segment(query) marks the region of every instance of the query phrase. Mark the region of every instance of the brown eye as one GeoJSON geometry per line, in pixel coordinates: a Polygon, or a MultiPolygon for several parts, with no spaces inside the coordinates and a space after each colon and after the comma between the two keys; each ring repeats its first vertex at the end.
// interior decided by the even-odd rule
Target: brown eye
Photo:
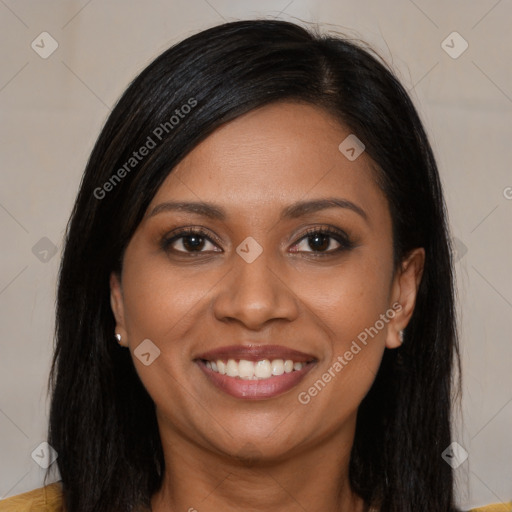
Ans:
{"type": "Polygon", "coordinates": [[[170,250],[180,253],[189,254],[207,252],[203,250],[210,243],[214,248],[215,246],[205,231],[198,229],[188,228],[175,233],[171,238],[165,238],[162,242],[162,248],[167,251],[170,250]]]}
{"type": "Polygon", "coordinates": [[[294,245],[294,248],[302,244],[312,249],[312,251],[293,250],[292,252],[307,252],[333,254],[349,249],[354,246],[346,234],[341,231],[335,230],[331,228],[314,228],[307,231],[305,236],[302,237],[299,242],[294,245]],[[338,247],[332,247],[333,243],[338,244],[338,247]]]}

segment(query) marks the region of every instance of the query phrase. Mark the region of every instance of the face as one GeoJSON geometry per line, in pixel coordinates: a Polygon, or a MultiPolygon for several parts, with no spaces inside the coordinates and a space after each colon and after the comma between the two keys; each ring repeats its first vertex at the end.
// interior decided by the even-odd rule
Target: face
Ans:
{"type": "Polygon", "coordinates": [[[176,438],[186,438],[203,449],[226,455],[241,454],[246,446],[256,445],[262,457],[278,458],[317,445],[334,434],[353,429],[357,408],[374,381],[384,350],[399,346],[399,333],[411,316],[423,265],[423,249],[414,250],[395,273],[393,266],[392,225],[387,200],[375,181],[370,159],[365,152],[351,161],[337,147],[351,132],[318,107],[284,101],[260,108],[222,126],[194,149],[172,171],[157,192],[125,252],[121,277],[111,275],[112,305],[117,324],[116,329],[131,352],[137,372],[156,405],[160,431],[176,438]],[[207,210],[171,207],[175,203],[201,202],[215,207],[216,216],[207,210]],[[321,208],[315,202],[328,199],[338,203],[321,208]]]}

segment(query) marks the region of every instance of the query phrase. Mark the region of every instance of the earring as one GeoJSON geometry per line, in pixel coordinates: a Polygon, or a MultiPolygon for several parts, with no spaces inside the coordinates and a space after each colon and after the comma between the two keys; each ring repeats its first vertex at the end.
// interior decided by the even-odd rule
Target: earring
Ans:
{"type": "Polygon", "coordinates": [[[115,333],[115,338],[116,338],[119,345],[123,345],[121,343],[121,334],[117,333],[115,333]]]}
{"type": "Polygon", "coordinates": [[[404,334],[403,330],[400,330],[399,333],[399,339],[401,344],[403,343],[404,339],[404,334]]]}

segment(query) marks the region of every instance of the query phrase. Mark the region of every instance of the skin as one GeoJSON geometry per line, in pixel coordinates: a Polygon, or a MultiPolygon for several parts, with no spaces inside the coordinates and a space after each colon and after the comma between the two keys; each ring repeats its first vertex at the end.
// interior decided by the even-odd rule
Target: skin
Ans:
{"type": "Polygon", "coordinates": [[[387,199],[375,183],[371,160],[365,152],[351,162],[337,148],[351,132],[318,107],[292,102],[280,102],[254,110],[222,126],[191,151],[172,171],[157,192],[125,252],[121,276],[111,275],[111,302],[122,344],[128,347],[141,380],[155,403],[166,464],[163,488],[152,497],[152,511],[296,511],[364,511],[364,502],[349,488],[348,467],[358,406],[372,385],[385,350],[400,346],[399,331],[405,328],[412,314],[424,263],[424,249],[412,250],[399,269],[393,269],[392,226],[387,199]],[[277,397],[261,400],[242,400],[230,396],[211,385],[193,359],[200,353],[226,344],[280,344],[315,356],[317,363],[298,386],[277,397]],[[308,390],[349,348],[360,332],[371,326],[398,301],[402,308],[307,405],[298,402],[298,393],[308,390]],[[349,208],[330,208],[278,222],[282,209],[294,202],[335,196],[351,201],[365,211],[366,219],[349,208]],[[212,202],[226,209],[226,219],[222,221],[187,212],[165,211],[150,216],[153,207],[170,200],[212,202]],[[354,247],[335,253],[341,244],[332,237],[318,243],[304,235],[308,228],[323,228],[326,224],[346,232],[354,247]],[[203,227],[209,236],[195,252],[189,238],[176,239],[165,251],[160,244],[180,227],[203,227]],[[162,353],[147,367],[132,353],[143,339],[150,339],[162,353]],[[248,264],[235,250],[250,235],[264,250],[256,260],[248,264]]]}

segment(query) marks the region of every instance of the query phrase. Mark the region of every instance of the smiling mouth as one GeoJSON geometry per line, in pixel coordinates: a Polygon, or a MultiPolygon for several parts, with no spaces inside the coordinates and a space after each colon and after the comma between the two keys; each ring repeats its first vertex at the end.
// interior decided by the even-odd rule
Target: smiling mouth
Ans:
{"type": "Polygon", "coordinates": [[[246,380],[262,380],[280,376],[284,374],[288,374],[302,370],[308,364],[314,362],[313,360],[306,362],[295,361],[292,359],[262,359],[257,361],[253,361],[244,359],[222,359],[212,360],[200,359],[206,367],[216,373],[230,377],[246,380]]]}
{"type": "Polygon", "coordinates": [[[214,360],[196,359],[195,362],[206,376],[208,381],[220,390],[232,397],[240,399],[259,400],[270,399],[281,395],[295,387],[303,380],[306,375],[316,364],[316,360],[301,362],[295,362],[291,359],[262,359],[255,361],[240,359],[214,360]]]}

